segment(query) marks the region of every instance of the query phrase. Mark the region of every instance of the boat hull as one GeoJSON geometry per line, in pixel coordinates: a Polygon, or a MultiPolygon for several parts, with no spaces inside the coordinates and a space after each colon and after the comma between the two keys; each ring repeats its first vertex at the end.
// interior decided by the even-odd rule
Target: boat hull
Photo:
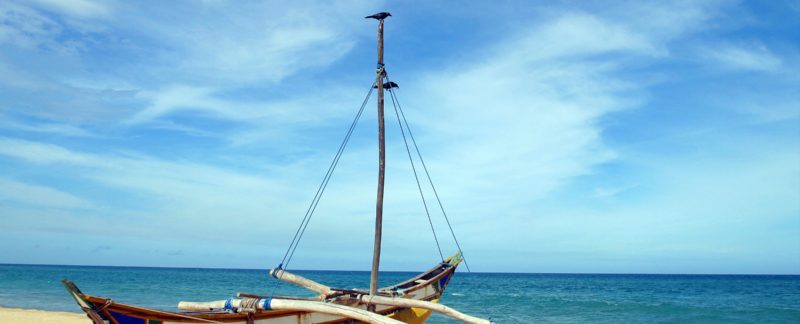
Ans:
{"type": "MultiPolygon", "coordinates": [[[[288,310],[258,310],[251,312],[235,312],[219,310],[204,312],[173,312],[150,309],[114,302],[112,299],[84,294],[72,283],[65,280],[65,285],[81,308],[95,324],[158,324],[181,323],[239,323],[244,324],[257,323],[268,324],[353,323],[358,321],[343,316],[325,313],[288,310]]],[[[399,284],[381,289],[383,294],[393,294],[403,298],[438,302],[461,260],[453,256],[433,268],[399,284]]],[[[376,313],[406,323],[424,323],[431,314],[430,310],[418,308],[410,308],[394,306],[376,305],[376,313]]],[[[324,300],[327,302],[367,310],[367,305],[358,301],[358,293],[346,293],[324,300]]]]}

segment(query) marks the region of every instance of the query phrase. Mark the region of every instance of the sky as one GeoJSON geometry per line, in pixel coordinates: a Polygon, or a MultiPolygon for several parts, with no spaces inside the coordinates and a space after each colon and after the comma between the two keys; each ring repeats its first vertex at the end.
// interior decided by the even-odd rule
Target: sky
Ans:
{"type": "MultiPolygon", "coordinates": [[[[375,76],[377,22],[362,17],[381,11],[393,13],[386,21],[386,67],[433,180],[472,272],[800,274],[800,4],[796,1],[336,1],[172,1],[12,0],[0,2],[0,243],[0,263],[236,268],[268,269],[278,264],[375,76]]],[[[295,254],[289,269],[369,270],[372,252],[377,167],[376,108],[372,97],[295,254]]],[[[416,186],[393,110],[387,109],[387,165],[382,270],[425,270],[440,260],[416,186]]],[[[445,256],[457,250],[437,205],[428,206],[445,256]]],[[[436,201],[426,186],[426,199],[436,201]]]]}

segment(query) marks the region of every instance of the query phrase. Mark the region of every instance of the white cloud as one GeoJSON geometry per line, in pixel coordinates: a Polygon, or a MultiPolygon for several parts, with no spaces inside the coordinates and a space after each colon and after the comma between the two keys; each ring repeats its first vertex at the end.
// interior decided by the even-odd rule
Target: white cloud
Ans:
{"type": "MultiPolygon", "coordinates": [[[[226,105],[222,104],[219,100],[214,100],[209,95],[212,89],[206,88],[183,86],[172,86],[150,96],[152,104],[148,107],[136,113],[128,122],[133,124],[154,119],[175,111],[185,110],[206,111],[215,112],[224,116],[232,114],[234,112],[228,112],[224,109],[226,105]]],[[[148,96],[146,93],[142,95],[148,96]]]]}
{"type": "Polygon", "coordinates": [[[714,100],[722,106],[750,117],[746,124],[761,123],[767,123],[787,121],[791,121],[800,118],[800,101],[794,96],[786,96],[781,93],[777,94],[758,97],[748,96],[745,94],[736,94],[714,100]]]}
{"type": "Polygon", "coordinates": [[[94,165],[98,162],[92,160],[81,154],[77,154],[69,150],[63,148],[59,146],[50,144],[0,137],[0,154],[26,160],[32,163],[39,164],[67,163],[85,165],[94,165]]]}
{"type": "Polygon", "coordinates": [[[0,178],[0,201],[19,203],[38,208],[44,207],[57,208],[86,208],[91,206],[89,202],[72,194],[56,189],[44,186],[30,184],[5,178],[0,178]]]}
{"type": "Polygon", "coordinates": [[[31,51],[40,50],[50,56],[50,60],[64,60],[64,56],[73,56],[84,50],[89,46],[96,44],[95,36],[100,32],[104,31],[101,24],[89,18],[105,17],[110,14],[110,10],[102,3],[80,0],[61,1],[47,0],[38,0],[33,2],[27,2],[5,1],[0,4],[0,44],[4,43],[16,49],[31,51]],[[49,11],[56,14],[49,14],[45,11],[49,11]]]}
{"type": "Polygon", "coordinates": [[[718,45],[706,48],[703,54],[709,59],[726,68],[737,70],[764,72],[774,72],[779,70],[782,64],[781,60],[770,52],[766,46],[759,44],[750,46],[722,45],[718,45]]]}
{"type": "MultiPolygon", "coordinates": [[[[522,33],[521,39],[500,48],[498,52],[510,60],[514,56],[520,56],[519,59],[564,59],[589,55],[613,53],[626,54],[659,54],[659,51],[648,35],[624,25],[585,13],[566,13],[536,29],[529,33],[522,33]]],[[[521,62],[509,60],[504,61],[516,64],[521,62]]]]}
{"type": "Polygon", "coordinates": [[[595,188],[594,197],[599,198],[606,198],[616,196],[624,192],[635,188],[639,186],[638,184],[631,184],[629,185],[613,187],[601,187],[595,188]]]}
{"type": "Polygon", "coordinates": [[[0,44],[4,44],[3,43],[30,49],[43,44],[50,46],[54,45],[54,39],[63,29],[61,25],[53,20],[29,8],[18,5],[12,2],[4,2],[0,4],[0,44]]]}
{"type": "MultiPolygon", "coordinates": [[[[98,154],[78,152],[55,145],[16,139],[0,138],[0,154],[18,159],[37,165],[38,169],[53,172],[74,174],[73,180],[119,190],[127,195],[115,194],[113,201],[119,203],[135,199],[139,201],[136,205],[139,212],[148,211],[154,214],[150,217],[169,215],[164,224],[176,224],[192,218],[194,224],[213,224],[220,217],[225,218],[237,215],[244,216],[226,222],[227,226],[237,226],[264,213],[264,206],[272,204],[282,206],[277,210],[284,210],[283,197],[295,195],[297,191],[282,180],[274,180],[263,174],[246,174],[227,168],[212,166],[186,161],[166,161],[135,153],[115,153],[98,154]]],[[[290,168],[276,167],[268,172],[295,172],[290,168]]],[[[214,230],[213,226],[197,226],[203,230],[214,230]]],[[[93,206],[99,209],[106,204],[93,206]]]]}
{"type": "MultiPolygon", "coordinates": [[[[160,54],[157,70],[179,71],[177,77],[202,85],[233,84],[245,84],[253,82],[277,82],[302,70],[327,66],[341,57],[351,49],[359,32],[362,21],[352,18],[352,12],[369,11],[370,3],[326,4],[322,3],[294,4],[272,2],[268,3],[253,3],[221,6],[213,3],[200,6],[174,8],[185,12],[193,19],[162,19],[142,21],[143,17],[123,21],[125,29],[134,29],[171,50],[160,54]]],[[[151,10],[139,8],[146,13],[151,10]]],[[[151,12],[157,17],[161,13],[151,12]]]]}
{"type": "Polygon", "coordinates": [[[103,17],[108,16],[111,12],[109,5],[110,1],[77,0],[34,0],[35,5],[41,8],[72,16],[81,18],[98,17],[103,17]]]}
{"type": "Polygon", "coordinates": [[[342,121],[342,126],[363,100],[365,88],[332,84],[319,87],[317,91],[310,94],[285,98],[257,100],[229,99],[220,94],[221,90],[204,87],[194,87],[183,85],[176,85],[150,92],[139,93],[138,97],[153,103],[122,122],[125,126],[136,127],[166,129],[180,132],[193,136],[201,136],[222,138],[229,144],[236,147],[245,145],[271,143],[270,145],[292,145],[309,130],[328,126],[335,121],[342,121]],[[192,114],[215,120],[231,122],[230,130],[217,129],[214,134],[174,122],[169,118],[185,116],[192,114]]]}
{"type": "Polygon", "coordinates": [[[709,22],[718,17],[724,12],[724,8],[735,2],[727,0],[702,0],[698,1],[688,0],[679,0],[666,2],[650,2],[634,1],[618,6],[609,6],[606,18],[615,21],[621,21],[627,26],[651,38],[661,41],[673,40],[686,34],[714,27],[709,22]]]}
{"type": "Polygon", "coordinates": [[[34,133],[43,133],[74,137],[91,137],[96,135],[82,128],[66,124],[48,123],[47,122],[39,123],[24,122],[16,121],[12,117],[0,115],[0,129],[16,130],[34,133]]]}
{"type": "MultiPolygon", "coordinates": [[[[76,152],[57,145],[7,138],[0,138],[0,154],[41,165],[54,165],[91,168],[94,172],[84,177],[93,178],[104,182],[147,192],[159,196],[180,196],[192,191],[191,188],[205,188],[214,192],[214,187],[221,184],[233,184],[239,189],[262,187],[266,184],[259,177],[242,174],[222,169],[189,162],[172,162],[160,160],[136,153],[122,153],[101,155],[89,153],[76,152]]],[[[236,194],[228,190],[227,194],[236,194]]]]}
{"type": "Polygon", "coordinates": [[[598,17],[582,14],[567,14],[545,23],[532,31],[501,45],[477,62],[461,62],[446,71],[437,71],[423,79],[423,84],[410,90],[426,101],[412,99],[408,115],[421,115],[416,121],[446,140],[436,143],[441,150],[434,159],[442,162],[435,164],[435,169],[448,170],[446,181],[461,189],[460,195],[467,197],[479,192],[487,206],[507,203],[518,207],[546,195],[576,177],[591,173],[594,166],[614,159],[616,153],[602,142],[600,120],[604,115],[631,107],[637,100],[637,88],[614,75],[626,55],[653,55],[655,46],[644,36],[598,17]],[[583,55],[599,55],[609,53],[621,55],[619,60],[608,59],[602,63],[590,63],[574,58],[583,55]],[[424,116],[413,112],[411,107],[425,108],[424,116]],[[449,84],[446,91],[439,91],[441,84],[449,84]]]}
{"type": "Polygon", "coordinates": [[[364,29],[362,20],[351,18],[353,12],[370,11],[371,2],[353,2],[345,4],[214,3],[192,6],[176,3],[163,4],[171,8],[134,3],[116,3],[85,1],[64,2],[42,1],[36,3],[20,4],[5,2],[0,5],[0,43],[10,44],[14,50],[2,59],[0,81],[10,87],[1,90],[9,100],[4,106],[20,105],[14,98],[26,96],[25,106],[33,109],[17,111],[43,118],[74,122],[106,122],[134,112],[130,123],[153,120],[177,111],[199,111],[239,121],[260,113],[258,100],[219,99],[219,92],[235,93],[245,86],[269,87],[303,71],[329,66],[350,50],[364,29]],[[117,6],[124,8],[125,15],[117,15],[117,6]],[[56,12],[54,19],[40,10],[56,12]],[[175,11],[182,12],[177,16],[163,16],[175,11]],[[115,19],[92,19],[112,15],[115,19]]]}
{"type": "MultiPolygon", "coordinates": [[[[591,269],[596,272],[695,273],[795,273],[800,265],[800,258],[790,246],[797,247],[799,230],[797,216],[800,211],[800,155],[787,147],[759,155],[753,155],[736,160],[709,151],[687,162],[685,156],[675,157],[656,155],[635,162],[650,175],[646,184],[636,187],[637,197],[610,202],[597,203],[595,199],[584,200],[579,197],[542,201],[518,218],[504,222],[485,222],[482,227],[484,233],[503,233],[504,250],[530,257],[530,261],[510,267],[517,271],[563,272],[567,269],[591,269]]],[[[484,262],[502,262],[502,256],[495,257],[496,251],[478,248],[471,253],[484,262]]],[[[493,236],[479,236],[469,241],[477,247],[494,246],[493,236]]],[[[743,152],[750,151],[738,145],[743,152]]]]}

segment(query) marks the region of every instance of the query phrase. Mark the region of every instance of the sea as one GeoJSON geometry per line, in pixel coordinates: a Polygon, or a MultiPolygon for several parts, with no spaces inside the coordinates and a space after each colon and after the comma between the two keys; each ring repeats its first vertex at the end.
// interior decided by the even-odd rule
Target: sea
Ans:
{"type": "MultiPolygon", "coordinates": [[[[457,272],[444,293],[442,302],[468,314],[491,319],[498,323],[800,323],[800,275],[687,275],[477,273],[457,272]]],[[[264,270],[127,267],[33,265],[0,265],[0,306],[55,311],[81,312],[59,281],[64,277],[74,281],[84,293],[111,298],[118,302],[165,310],[175,310],[179,301],[207,301],[225,299],[240,293],[313,296],[300,288],[277,282],[264,270]]],[[[369,272],[355,271],[292,271],[309,278],[339,288],[365,287],[369,280],[369,272]]],[[[417,274],[409,272],[381,272],[381,285],[398,282],[417,274]]],[[[434,314],[427,323],[454,323],[448,318],[434,314]]]]}

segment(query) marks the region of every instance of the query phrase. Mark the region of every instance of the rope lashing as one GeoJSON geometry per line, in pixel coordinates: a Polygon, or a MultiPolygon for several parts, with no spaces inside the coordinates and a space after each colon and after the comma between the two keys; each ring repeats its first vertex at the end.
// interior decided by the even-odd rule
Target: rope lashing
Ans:
{"type": "Polygon", "coordinates": [[[238,312],[245,312],[249,313],[256,312],[258,308],[258,305],[261,300],[262,299],[254,298],[245,298],[241,300],[241,301],[238,308],[238,312]]]}

